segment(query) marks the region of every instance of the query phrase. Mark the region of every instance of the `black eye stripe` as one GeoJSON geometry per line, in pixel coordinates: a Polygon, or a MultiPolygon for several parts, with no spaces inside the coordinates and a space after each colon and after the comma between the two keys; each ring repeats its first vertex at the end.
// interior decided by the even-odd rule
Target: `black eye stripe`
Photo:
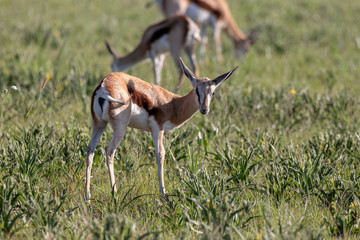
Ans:
{"type": "Polygon", "coordinates": [[[199,105],[201,103],[200,99],[200,95],[197,87],[195,90],[195,91],[198,98],[199,105]]]}

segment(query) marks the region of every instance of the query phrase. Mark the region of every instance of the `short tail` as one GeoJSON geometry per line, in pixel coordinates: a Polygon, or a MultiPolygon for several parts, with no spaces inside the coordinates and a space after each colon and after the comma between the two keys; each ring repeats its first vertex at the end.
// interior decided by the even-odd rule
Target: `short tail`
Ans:
{"type": "Polygon", "coordinates": [[[94,112],[98,119],[105,120],[103,117],[104,110],[106,112],[108,108],[109,102],[115,102],[120,104],[124,104],[123,102],[115,99],[108,94],[104,93],[102,93],[95,96],[94,103],[92,106],[92,111],[94,112]]]}
{"type": "Polygon", "coordinates": [[[121,104],[125,104],[123,102],[115,99],[109,95],[107,94],[101,94],[103,95],[99,96],[99,98],[103,98],[103,99],[108,101],[111,102],[116,102],[121,104]]]}

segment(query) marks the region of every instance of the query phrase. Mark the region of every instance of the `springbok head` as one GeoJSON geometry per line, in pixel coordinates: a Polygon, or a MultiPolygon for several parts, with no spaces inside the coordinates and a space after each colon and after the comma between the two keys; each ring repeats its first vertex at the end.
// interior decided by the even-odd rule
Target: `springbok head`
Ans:
{"type": "Polygon", "coordinates": [[[196,102],[200,112],[205,115],[209,112],[210,106],[210,104],[215,92],[215,90],[219,85],[230,77],[237,68],[236,66],[233,70],[232,70],[224,74],[219,76],[212,80],[206,77],[202,78],[198,78],[188,69],[180,57],[180,63],[186,77],[190,80],[194,90],[196,99],[196,102]]]}
{"type": "Polygon", "coordinates": [[[244,59],[243,58],[250,48],[254,43],[255,42],[258,35],[258,33],[257,32],[253,30],[247,35],[245,40],[234,41],[235,51],[236,57],[240,59],[244,59]]]}

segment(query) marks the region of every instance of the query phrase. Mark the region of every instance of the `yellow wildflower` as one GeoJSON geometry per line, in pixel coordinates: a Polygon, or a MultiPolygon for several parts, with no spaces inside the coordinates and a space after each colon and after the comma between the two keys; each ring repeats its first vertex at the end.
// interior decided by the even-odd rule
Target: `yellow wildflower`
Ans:
{"type": "Polygon", "coordinates": [[[3,72],[4,75],[7,76],[8,76],[10,72],[9,71],[8,69],[4,69],[3,72]]]}
{"type": "Polygon", "coordinates": [[[260,142],[264,145],[265,145],[265,141],[260,142]]]}
{"type": "Polygon", "coordinates": [[[41,89],[42,91],[44,89],[48,81],[50,80],[51,76],[48,72],[46,75],[46,78],[43,83],[41,89]]]}
{"type": "Polygon", "coordinates": [[[207,203],[210,203],[210,201],[211,200],[207,199],[207,203]]]}
{"type": "Polygon", "coordinates": [[[58,38],[59,36],[60,38],[60,31],[58,30],[54,30],[53,35],[58,38]]]}
{"type": "Polygon", "coordinates": [[[332,177],[330,180],[330,181],[333,185],[334,180],[332,177]]]}
{"type": "Polygon", "coordinates": [[[350,209],[356,208],[357,204],[354,200],[350,205],[349,208],[350,209]]]}
{"type": "Polygon", "coordinates": [[[290,92],[290,93],[294,95],[295,93],[296,95],[296,90],[295,89],[291,89],[290,92]]]}
{"type": "Polygon", "coordinates": [[[263,233],[259,232],[258,231],[256,239],[258,240],[262,239],[262,234],[263,233]]]}

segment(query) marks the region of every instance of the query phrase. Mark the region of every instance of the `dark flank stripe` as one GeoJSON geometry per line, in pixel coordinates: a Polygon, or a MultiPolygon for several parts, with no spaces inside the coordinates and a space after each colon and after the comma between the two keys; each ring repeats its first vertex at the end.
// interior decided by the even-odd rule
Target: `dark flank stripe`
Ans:
{"type": "Polygon", "coordinates": [[[131,96],[131,102],[137,105],[141,108],[145,109],[149,114],[149,115],[153,115],[156,111],[156,109],[153,103],[149,97],[145,94],[141,92],[136,90],[136,89],[133,85],[132,81],[129,81],[128,87],[128,91],[131,96]]]}
{"type": "MultiPolygon", "coordinates": [[[[150,43],[147,45],[149,45],[159,39],[166,34],[170,34],[169,33],[173,28],[178,26],[181,25],[184,29],[182,43],[185,43],[187,32],[188,34],[189,26],[189,22],[187,17],[182,15],[177,16],[171,17],[154,25],[149,27],[146,31],[152,31],[152,29],[156,29],[151,35],[147,41],[145,42],[150,43]]],[[[146,33],[144,33],[145,37],[146,33]]]]}
{"type": "Polygon", "coordinates": [[[198,103],[200,104],[201,103],[200,99],[200,95],[197,87],[196,86],[195,92],[198,98],[198,103]]]}
{"type": "Polygon", "coordinates": [[[150,43],[152,43],[161,38],[163,35],[168,34],[171,28],[170,26],[165,26],[167,27],[161,28],[155,31],[152,35],[149,40],[150,43]]]}

